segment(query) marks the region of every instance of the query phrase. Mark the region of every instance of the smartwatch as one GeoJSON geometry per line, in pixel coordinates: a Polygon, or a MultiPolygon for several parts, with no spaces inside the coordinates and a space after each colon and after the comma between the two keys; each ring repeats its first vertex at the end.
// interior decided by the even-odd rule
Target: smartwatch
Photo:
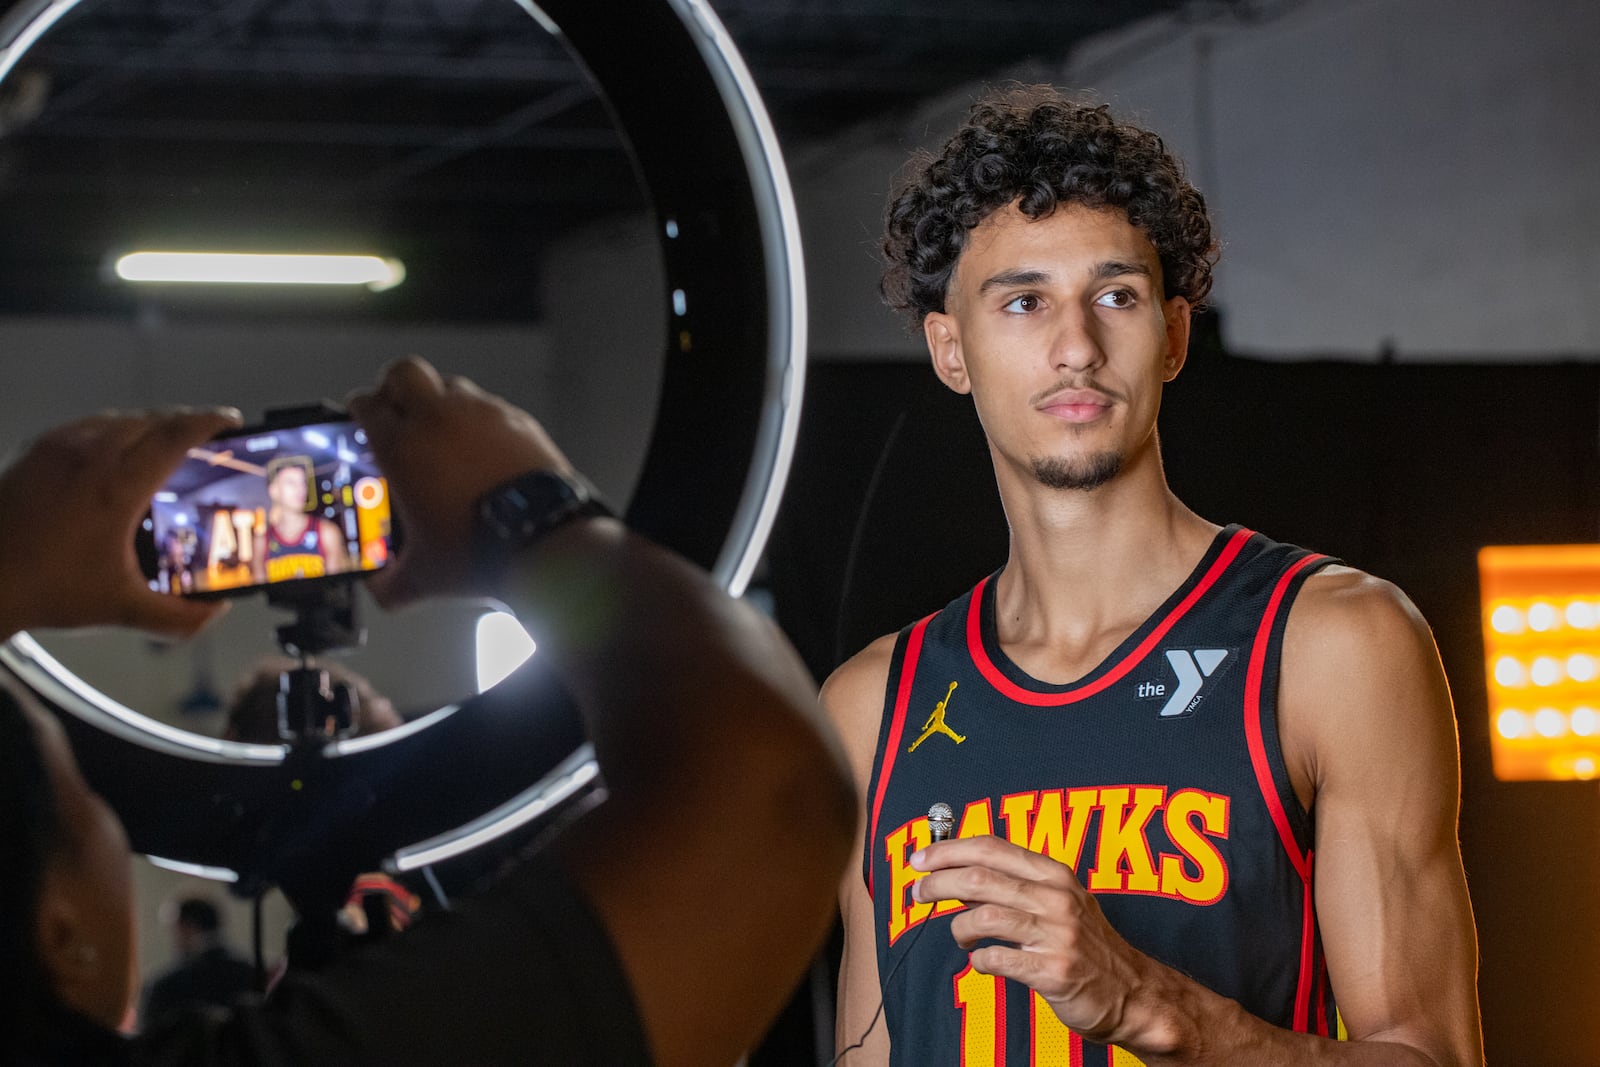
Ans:
{"type": "Polygon", "coordinates": [[[533,545],[567,522],[586,517],[614,515],[589,482],[574,472],[564,473],[551,470],[538,470],[525,473],[486,492],[476,504],[476,524],[479,544],[489,556],[503,558],[515,551],[533,545]]]}

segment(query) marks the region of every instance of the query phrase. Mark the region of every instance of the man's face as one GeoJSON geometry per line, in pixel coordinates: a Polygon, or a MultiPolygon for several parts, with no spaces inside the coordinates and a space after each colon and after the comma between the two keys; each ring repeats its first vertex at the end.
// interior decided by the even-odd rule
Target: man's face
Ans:
{"type": "Polygon", "coordinates": [[[298,512],[305,511],[307,484],[304,469],[296,465],[284,466],[276,471],[268,487],[269,497],[274,504],[288,511],[298,512]]]}
{"type": "Polygon", "coordinates": [[[1159,256],[1142,231],[1131,225],[1121,210],[1068,205],[1041,219],[1031,220],[1011,206],[995,212],[972,231],[951,282],[945,312],[928,314],[923,324],[937,373],[955,391],[972,394],[997,464],[1054,489],[1091,489],[1109,480],[1155,444],[1155,422],[1162,386],[1181,368],[1187,344],[1189,309],[1183,298],[1164,299],[1159,256]]]}

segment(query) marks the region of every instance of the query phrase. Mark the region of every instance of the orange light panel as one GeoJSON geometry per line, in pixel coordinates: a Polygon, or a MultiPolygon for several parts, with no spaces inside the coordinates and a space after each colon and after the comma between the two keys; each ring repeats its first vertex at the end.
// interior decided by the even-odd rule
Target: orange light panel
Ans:
{"type": "Polygon", "coordinates": [[[1559,780],[1600,778],[1600,545],[1488,546],[1479,551],[1480,588],[1492,754],[1495,776],[1502,780],[1559,780]]]}

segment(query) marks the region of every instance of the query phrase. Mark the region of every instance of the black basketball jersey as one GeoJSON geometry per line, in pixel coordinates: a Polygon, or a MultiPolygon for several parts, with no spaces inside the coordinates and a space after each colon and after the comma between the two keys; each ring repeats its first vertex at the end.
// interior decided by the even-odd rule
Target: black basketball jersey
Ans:
{"type": "Polygon", "coordinates": [[[1134,946],[1281,1027],[1343,1037],[1326,976],[1312,896],[1312,821],[1293,792],[1279,744],[1275,706],[1282,636],[1291,603],[1306,577],[1331,560],[1235,526],[1222,530],[1185,583],[1101,664],[1072,685],[1050,685],[1031,678],[1004,656],[996,636],[993,575],[937,613],[901,631],[893,653],[878,747],[867,795],[868,833],[863,873],[874,902],[878,964],[894,1063],[911,1067],[1119,1067],[1140,1062],[1124,1050],[1097,1045],[1070,1032],[1030,988],[972,970],[947,929],[959,902],[915,903],[909,856],[930,841],[926,813],[935,801],[952,805],[958,837],[994,834],[1071,866],[1117,931],[1134,946]]]}

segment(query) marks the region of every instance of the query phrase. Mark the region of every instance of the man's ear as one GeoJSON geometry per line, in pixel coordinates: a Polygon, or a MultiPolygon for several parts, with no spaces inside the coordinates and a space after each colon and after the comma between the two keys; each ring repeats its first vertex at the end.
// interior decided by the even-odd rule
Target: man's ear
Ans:
{"type": "Polygon", "coordinates": [[[1191,327],[1192,309],[1186,298],[1177,295],[1164,302],[1163,309],[1167,346],[1167,352],[1164,362],[1164,381],[1169,382],[1176,378],[1186,362],[1191,327]]]}
{"type": "Polygon", "coordinates": [[[966,368],[956,320],[946,312],[929,312],[923,320],[924,334],[935,373],[946,386],[957,393],[966,394],[971,393],[971,385],[966,368]]]}
{"type": "Polygon", "coordinates": [[[42,885],[36,912],[37,951],[40,962],[58,997],[70,1004],[72,991],[83,984],[99,963],[94,949],[86,945],[83,938],[84,932],[74,905],[51,885],[54,875],[47,871],[42,885]]]}

